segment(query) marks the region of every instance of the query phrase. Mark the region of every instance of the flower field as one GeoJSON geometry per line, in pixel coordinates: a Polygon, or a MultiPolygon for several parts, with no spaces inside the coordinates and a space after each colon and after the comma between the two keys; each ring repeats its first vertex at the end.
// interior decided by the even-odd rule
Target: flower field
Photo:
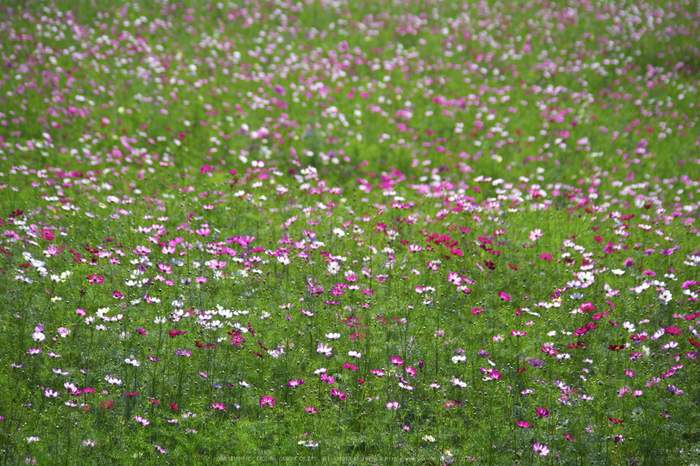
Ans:
{"type": "Polygon", "coordinates": [[[699,127],[700,15],[696,1],[527,1],[306,0],[25,2],[0,2],[0,465],[10,464],[442,464],[663,465],[700,464],[700,352],[699,127]]]}

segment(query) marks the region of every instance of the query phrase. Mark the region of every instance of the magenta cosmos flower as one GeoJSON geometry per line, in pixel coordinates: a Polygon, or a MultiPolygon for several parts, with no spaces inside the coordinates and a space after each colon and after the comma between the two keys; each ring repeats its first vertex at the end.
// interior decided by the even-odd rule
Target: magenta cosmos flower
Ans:
{"type": "Polygon", "coordinates": [[[259,405],[264,406],[274,407],[276,401],[275,398],[268,396],[263,396],[260,400],[259,405]]]}
{"type": "Polygon", "coordinates": [[[104,279],[100,276],[102,275],[93,274],[87,276],[87,280],[88,280],[90,284],[96,284],[94,283],[100,284],[104,282],[104,279]]]}

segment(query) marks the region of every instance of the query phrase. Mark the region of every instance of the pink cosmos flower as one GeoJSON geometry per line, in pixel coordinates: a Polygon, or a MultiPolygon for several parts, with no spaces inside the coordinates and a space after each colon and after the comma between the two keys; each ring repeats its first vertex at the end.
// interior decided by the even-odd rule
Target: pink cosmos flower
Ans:
{"type": "Polygon", "coordinates": [[[535,443],[533,446],[533,450],[541,456],[547,456],[550,452],[550,451],[546,445],[538,444],[540,443],[535,443]]]}
{"type": "Polygon", "coordinates": [[[531,231],[528,237],[530,240],[530,241],[534,242],[536,241],[543,236],[541,229],[535,229],[531,231]]]}
{"type": "Polygon", "coordinates": [[[336,396],[340,398],[341,401],[346,399],[347,394],[335,388],[333,388],[330,393],[332,396],[336,396]]]}
{"type": "Polygon", "coordinates": [[[90,284],[96,284],[94,283],[100,284],[104,282],[104,279],[100,276],[102,275],[93,274],[87,276],[87,280],[88,280],[90,284]]]}
{"type": "Polygon", "coordinates": [[[681,395],[683,394],[683,390],[679,389],[673,385],[669,384],[667,386],[667,391],[675,395],[681,395]]]}
{"type": "Polygon", "coordinates": [[[268,396],[263,396],[260,400],[259,404],[261,405],[259,406],[265,406],[274,407],[276,401],[275,398],[268,396]]]}
{"type": "Polygon", "coordinates": [[[317,353],[322,354],[323,354],[328,357],[331,357],[333,348],[325,345],[323,343],[319,343],[317,349],[317,353]]]}

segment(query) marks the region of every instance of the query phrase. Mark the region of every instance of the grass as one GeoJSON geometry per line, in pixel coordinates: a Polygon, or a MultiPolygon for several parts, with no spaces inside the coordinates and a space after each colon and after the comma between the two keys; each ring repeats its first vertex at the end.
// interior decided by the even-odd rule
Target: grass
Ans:
{"type": "Polygon", "coordinates": [[[698,183],[697,10],[690,2],[564,3],[552,2],[325,2],[171,3],[151,1],[120,4],[108,2],[8,2],[0,7],[0,290],[0,432],[1,464],[187,464],[308,462],[322,464],[698,464],[698,279],[698,183]]]}

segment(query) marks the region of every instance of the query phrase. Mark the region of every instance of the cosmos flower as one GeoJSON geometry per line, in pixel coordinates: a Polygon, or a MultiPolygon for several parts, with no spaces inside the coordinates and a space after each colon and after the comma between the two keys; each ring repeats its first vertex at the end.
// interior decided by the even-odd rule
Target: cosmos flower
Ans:
{"type": "Polygon", "coordinates": [[[276,402],[275,398],[270,396],[263,396],[260,400],[259,402],[260,406],[267,406],[271,408],[275,406],[275,402],[276,402]]]}
{"type": "Polygon", "coordinates": [[[547,456],[550,452],[549,448],[545,445],[539,443],[535,443],[533,446],[533,450],[534,452],[539,454],[539,456],[547,456]]]}
{"type": "Polygon", "coordinates": [[[534,229],[529,233],[528,238],[533,242],[537,241],[537,240],[543,236],[541,229],[534,229]]]}
{"type": "Polygon", "coordinates": [[[319,343],[317,348],[317,352],[326,356],[327,357],[331,357],[333,348],[327,346],[322,343],[319,343]]]}
{"type": "Polygon", "coordinates": [[[669,384],[667,386],[667,391],[675,395],[681,395],[683,394],[683,390],[679,389],[673,385],[669,384]]]}
{"type": "Polygon", "coordinates": [[[149,425],[151,423],[147,419],[141,416],[137,415],[134,418],[135,421],[142,424],[144,427],[149,425]]]}
{"type": "Polygon", "coordinates": [[[104,280],[101,275],[93,274],[87,276],[87,279],[90,284],[100,284],[104,282],[104,280]]]}
{"type": "Polygon", "coordinates": [[[386,405],[387,409],[390,410],[398,410],[400,407],[401,406],[398,402],[394,401],[395,402],[388,402],[386,405]]]}

